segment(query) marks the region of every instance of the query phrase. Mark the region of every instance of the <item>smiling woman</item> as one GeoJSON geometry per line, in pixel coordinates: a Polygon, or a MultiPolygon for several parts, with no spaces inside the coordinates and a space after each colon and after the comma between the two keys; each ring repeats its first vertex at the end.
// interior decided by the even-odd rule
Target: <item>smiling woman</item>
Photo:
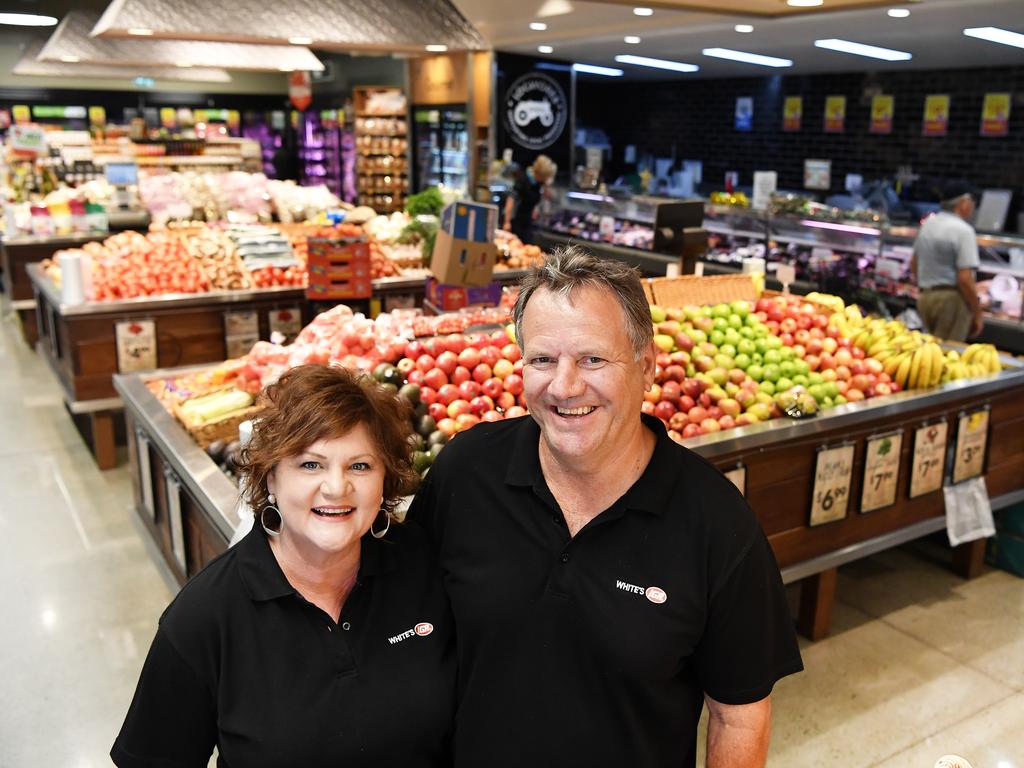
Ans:
{"type": "Polygon", "coordinates": [[[410,491],[417,476],[411,466],[407,408],[368,377],[339,368],[303,365],[287,372],[263,393],[261,411],[242,463],[244,493],[261,524],[189,582],[162,617],[127,717],[110,755],[118,766],[205,766],[216,744],[222,765],[374,765],[437,766],[449,764],[447,741],[453,712],[454,669],[449,612],[430,544],[415,523],[391,525],[391,514],[400,496],[410,491]]]}

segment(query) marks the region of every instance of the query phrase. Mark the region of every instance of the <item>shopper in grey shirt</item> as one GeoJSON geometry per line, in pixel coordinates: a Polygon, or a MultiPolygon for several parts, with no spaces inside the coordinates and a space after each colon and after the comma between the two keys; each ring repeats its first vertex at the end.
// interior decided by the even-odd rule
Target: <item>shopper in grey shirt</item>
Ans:
{"type": "Polygon", "coordinates": [[[969,222],[975,210],[974,189],[965,182],[950,182],[944,191],[941,211],[923,222],[914,245],[911,269],[921,292],[916,307],[928,331],[942,339],[962,341],[980,334],[983,324],[980,303],[976,292],[974,270],[980,265],[975,231],[969,222]]]}

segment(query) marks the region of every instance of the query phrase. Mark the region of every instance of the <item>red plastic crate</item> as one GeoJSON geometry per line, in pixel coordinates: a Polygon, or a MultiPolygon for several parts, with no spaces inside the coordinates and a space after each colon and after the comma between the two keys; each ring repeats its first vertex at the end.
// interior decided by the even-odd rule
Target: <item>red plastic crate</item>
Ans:
{"type": "Polygon", "coordinates": [[[369,245],[365,240],[310,238],[308,242],[308,263],[309,283],[307,289],[307,297],[314,300],[327,300],[369,298],[372,294],[372,283],[369,245]]]}

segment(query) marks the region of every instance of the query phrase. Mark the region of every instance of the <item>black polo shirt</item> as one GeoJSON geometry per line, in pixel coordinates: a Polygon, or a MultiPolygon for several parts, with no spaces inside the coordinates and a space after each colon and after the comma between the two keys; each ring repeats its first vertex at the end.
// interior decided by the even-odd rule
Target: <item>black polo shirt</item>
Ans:
{"type": "Polygon", "coordinates": [[[671,440],[658,419],[643,418],[657,436],[655,451],[642,476],[621,498],[571,538],[560,509],[543,478],[538,454],[539,428],[531,417],[478,425],[455,438],[438,457],[409,513],[433,531],[455,620],[459,663],[459,696],[454,747],[456,766],[694,766],[696,731],[705,693],[725,704],[753,703],[769,695],[776,680],[803,668],[776,561],[756,519],[737,489],[706,461],[671,440]]]}
{"type": "Polygon", "coordinates": [[[455,675],[450,613],[429,541],[423,531],[412,523],[392,526],[385,540],[364,536],[357,584],[346,601],[338,623],[295,591],[284,576],[259,526],[187,583],[163,615],[124,724],[110,754],[117,766],[135,768],[145,766],[205,768],[215,743],[219,751],[218,765],[239,768],[314,766],[449,766],[455,675]]]}

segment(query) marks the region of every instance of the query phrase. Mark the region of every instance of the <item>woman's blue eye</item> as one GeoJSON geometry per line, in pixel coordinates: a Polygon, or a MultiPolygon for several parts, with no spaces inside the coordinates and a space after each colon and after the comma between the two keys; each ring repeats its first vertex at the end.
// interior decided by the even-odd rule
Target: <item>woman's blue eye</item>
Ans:
{"type": "Polygon", "coordinates": [[[305,461],[299,466],[304,469],[315,469],[319,467],[319,462],[314,461],[310,460],[311,461],[305,461]]]}
{"type": "Polygon", "coordinates": [[[371,469],[370,464],[365,462],[358,462],[352,465],[352,469],[358,471],[367,471],[371,469]]]}

